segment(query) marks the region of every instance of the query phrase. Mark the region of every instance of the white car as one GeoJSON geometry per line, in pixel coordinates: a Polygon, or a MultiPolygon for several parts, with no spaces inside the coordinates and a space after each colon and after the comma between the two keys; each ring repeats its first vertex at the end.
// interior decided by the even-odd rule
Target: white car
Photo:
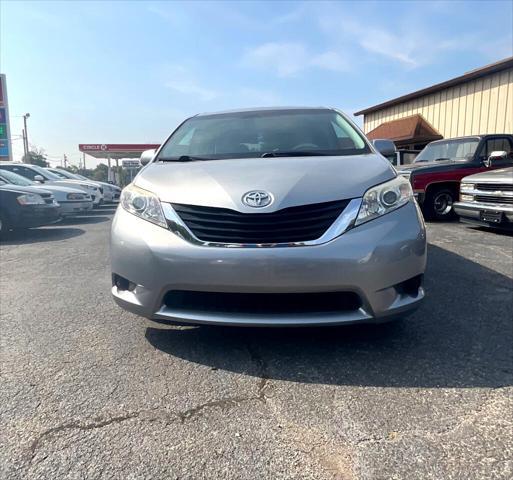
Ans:
{"type": "Polygon", "coordinates": [[[103,189],[104,201],[109,202],[119,201],[120,194],[122,189],[116,185],[110,184],[109,183],[90,179],[79,174],[73,173],[63,169],[46,167],[45,169],[58,176],[64,179],[84,181],[93,183],[97,185],[103,189]]]}
{"type": "Polygon", "coordinates": [[[43,191],[48,191],[52,193],[55,200],[59,206],[59,212],[63,217],[75,215],[79,213],[84,213],[91,210],[93,205],[91,197],[88,193],[79,188],[75,188],[59,185],[59,186],[47,184],[43,185],[37,182],[34,182],[13,172],[6,170],[0,170],[0,182],[23,187],[32,187],[43,191]]]}
{"type": "Polygon", "coordinates": [[[103,189],[92,182],[79,180],[65,180],[37,165],[11,162],[0,163],[0,169],[11,171],[31,180],[44,184],[45,188],[50,185],[60,185],[80,189],[86,192],[91,196],[93,203],[93,208],[103,203],[103,189]]]}

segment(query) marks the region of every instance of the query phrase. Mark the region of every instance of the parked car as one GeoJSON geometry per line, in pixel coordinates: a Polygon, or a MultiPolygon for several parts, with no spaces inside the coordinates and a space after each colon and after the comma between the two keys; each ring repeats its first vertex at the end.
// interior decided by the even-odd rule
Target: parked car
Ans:
{"type": "Polygon", "coordinates": [[[24,187],[5,184],[0,179],[0,236],[4,236],[10,229],[19,229],[36,227],[51,224],[60,220],[59,205],[55,200],[51,192],[31,187],[24,187]]]}
{"type": "Polygon", "coordinates": [[[463,178],[460,187],[460,201],[454,204],[455,211],[463,222],[497,228],[513,229],[513,167],[509,167],[476,174],[463,178]]]}
{"type": "Polygon", "coordinates": [[[63,169],[46,167],[46,169],[52,173],[64,179],[74,180],[79,181],[85,181],[93,183],[99,187],[103,188],[104,202],[109,202],[118,201],[120,194],[121,190],[118,186],[110,184],[106,182],[101,182],[96,180],[92,180],[79,174],[75,174],[63,169]]]}
{"type": "Polygon", "coordinates": [[[68,187],[60,185],[58,186],[47,184],[43,185],[37,182],[34,182],[11,171],[0,169],[0,180],[7,184],[19,186],[28,186],[33,187],[39,190],[52,193],[54,198],[60,204],[60,212],[63,217],[66,216],[76,215],[78,213],[84,213],[91,210],[93,203],[90,195],[81,189],[68,187]]]}
{"type": "MultiPolygon", "coordinates": [[[[156,152],[150,149],[141,156],[141,164],[146,165],[122,193],[120,204],[113,221],[111,236],[112,293],[116,302],[124,308],[143,317],[198,324],[278,326],[327,325],[361,322],[379,322],[405,315],[415,309],[424,296],[423,277],[426,260],[426,238],[424,224],[410,185],[377,150],[345,115],[331,108],[288,108],[247,110],[198,115],[183,122],[156,152]]],[[[381,141],[377,144],[384,155],[395,149],[391,141],[381,141]]]]}
{"type": "Polygon", "coordinates": [[[90,195],[93,202],[93,207],[100,205],[103,201],[103,192],[101,187],[99,187],[93,183],[84,181],[65,180],[44,169],[44,168],[36,165],[10,162],[2,162],[0,165],[0,169],[11,171],[31,180],[46,185],[59,185],[80,189],[86,192],[90,195]]]}
{"type": "MultiPolygon", "coordinates": [[[[104,187],[104,189],[109,189],[113,192],[111,193],[112,197],[112,201],[116,202],[119,201],[120,195],[122,190],[119,186],[112,183],[106,182],[94,181],[104,187]]],[[[82,175],[78,174],[75,175],[80,179],[85,180],[89,180],[88,178],[82,175]]]]}
{"type": "Polygon", "coordinates": [[[487,165],[487,160],[494,151],[506,151],[510,157],[513,152],[513,135],[496,134],[498,135],[482,135],[434,141],[427,145],[417,157],[413,164],[398,168],[401,175],[410,180],[416,197],[426,217],[432,219],[443,220],[451,218],[454,214],[453,205],[458,198],[461,179],[469,175],[500,167],[496,165],[487,165]]]}

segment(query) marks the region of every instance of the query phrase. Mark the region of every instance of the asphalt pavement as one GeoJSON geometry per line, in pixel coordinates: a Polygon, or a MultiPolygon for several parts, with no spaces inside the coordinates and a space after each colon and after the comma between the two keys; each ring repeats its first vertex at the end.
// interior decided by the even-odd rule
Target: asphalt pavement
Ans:
{"type": "Polygon", "coordinates": [[[146,321],[121,310],[111,299],[108,240],[113,208],[105,207],[88,216],[54,226],[15,234],[0,243],[0,375],[0,478],[5,479],[409,479],[513,479],[513,236],[453,223],[428,225],[429,251],[425,303],[414,315],[397,323],[378,326],[360,326],[314,329],[245,329],[213,327],[178,327],[146,321]]]}

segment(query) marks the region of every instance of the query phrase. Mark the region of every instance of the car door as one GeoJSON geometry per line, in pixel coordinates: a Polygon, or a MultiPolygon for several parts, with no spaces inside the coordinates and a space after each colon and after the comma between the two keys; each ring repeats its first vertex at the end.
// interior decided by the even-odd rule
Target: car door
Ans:
{"type": "Polygon", "coordinates": [[[34,170],[29,167],[24,166],[20,165],[21,166],[15,165],[11,165],[9,166],[9,170],[22,176],[30,180],[34,181],[35,176],[39,174],[34,170]]]}

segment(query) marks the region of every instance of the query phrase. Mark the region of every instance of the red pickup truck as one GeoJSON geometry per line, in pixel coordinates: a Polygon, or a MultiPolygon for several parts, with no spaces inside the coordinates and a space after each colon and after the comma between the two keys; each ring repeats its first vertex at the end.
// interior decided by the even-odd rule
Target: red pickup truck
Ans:
{"type": "Polygon", "coordinates": [[[410,180],[413,190],[426,218],[441,220],[448,219],[454,216],[453,205],[458,199],[460,182],[463,177],[491,169],[504,167],[505,165],[492,164],[487,167],[487,160],[492,152],[505,151],[513,166],[513,135],[507,134],[488,134],[435,141],[427,145],[416,158],[414,163],[397,168],[399,173],[410,180]]]}

